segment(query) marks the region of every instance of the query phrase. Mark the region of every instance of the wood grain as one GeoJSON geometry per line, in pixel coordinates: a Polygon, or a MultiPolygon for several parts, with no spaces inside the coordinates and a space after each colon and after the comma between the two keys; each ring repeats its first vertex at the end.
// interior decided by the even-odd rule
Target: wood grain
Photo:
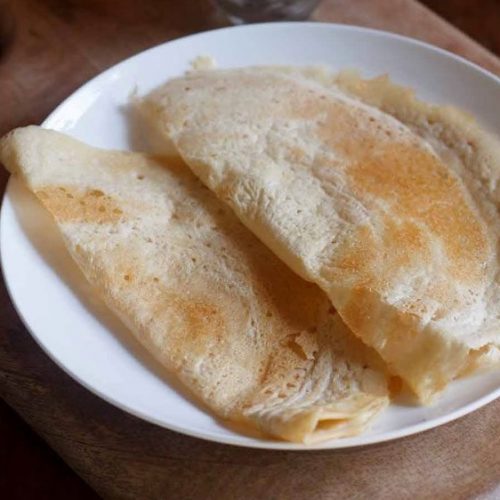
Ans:
{"type": "Polygon", "coordinates": [[[486,48],[498,56],[500,53],[500,2],[497,0],[481,0],[480,3],[476,0],[421,0],[421,2],[459,29],[467,34],[486,48]]]}
{"type": "Polygon", "coordinates": [[[400,0],[373,1],[369,0],[330,0],[320,4],[313,17],[318,20],[322,20],[363,26],[390,31],[431,43],[468,59],[500,76],[500,60],[494,55],[462,32],[449,24],[426,7],[416,1],[400,0]]]}
{"type": "Polygon", "coordinates": [[[40,438],[5,402],[0,399],[0,437],[2,445],[0,451],[0,488],[3,498],[28,500],[33,499],[41,500],[46,499],[55,500],[71,498],[71,500],[99,500],[97,494],[75,474],[73,470],[51,449],[40,438]]]}
{"type": "MultiPolygon", "coordinates": [[[[11,305],[2,282],[0,289],[0,395],[102,496],[112,498],[226,499],[253,498],[431,498],[494,498],[500,496],[500,435],[497,431],[500,422],[499,401],[453,423],[400,441],[347,451],[289,452],[251,450],[215,444],[187,437],[150,425],[116,409],[94,396],[68,377],[47,358],[26,331],[11,305]]],[[[0,39],[0,135],[15,126],[39,122],[65,97],[89,78],[116,62],[145,48],[179,36],[209,28],[221,22],[205,1],[178,2],[173,0],[106,0],[12,0],[6,4],[12,12],[15,25],[5,23],[7,35],[0,39]]],[[[395,31],[429,41],[460,54],[496,72],[500,72],[500,64],[497,58],[413,0],[325,0],[314,15],[315,19],[358,24],[395,31]]],[[[5,184],[7,174],[0,170],[0,187],[5,184]]]]}

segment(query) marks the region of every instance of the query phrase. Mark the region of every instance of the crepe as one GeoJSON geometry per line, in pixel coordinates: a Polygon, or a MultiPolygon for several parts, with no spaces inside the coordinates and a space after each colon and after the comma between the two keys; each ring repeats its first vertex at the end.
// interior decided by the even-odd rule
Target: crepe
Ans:
{"type": "Polygon", "coordinates": [[[380,359],[349,332],[322,291],[294,274],[248,231],[228,209],[177,159],[166,160],[135,153],[97,150],[59,133],[35,127],[14,130],[0,142],[0,159],[11,172],[18,175],[54,217],[70,253],[96,291],[143,345],[196,396],[218,416],[290,441],[309,442],[357,434],[388,402],[386,376],[380,359]]]}
{"type": "Polygon", "coordinates": [[[339,79],[315,69],[259,67],[230,70],[203,71],[170,81],[141,100],[138,107],[165,139],[172,142],[196,175],[282,260],[305,279],[315,282],[325,291],[349,328],[383,357],[392,372],[401,376],[424,404],[428,402],[458,375],[498,361],[500,339],[498,237],[500,150],[498,141],[460,113],[426,105],[393,90],[393,98],[382,98],[391,92],[378,86],[360,85],[346,77],[339,79]]]}

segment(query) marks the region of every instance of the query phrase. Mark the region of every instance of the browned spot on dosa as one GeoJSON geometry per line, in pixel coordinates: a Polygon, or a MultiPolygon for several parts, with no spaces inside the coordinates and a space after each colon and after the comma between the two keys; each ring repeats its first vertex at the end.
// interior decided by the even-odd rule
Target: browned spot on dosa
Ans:
{"type": "MultiPolygon", "coordinates": [[[[447,258],[447,272],[451,278],[467,283],[476,283],[484,278],[484,264],[491,252],[484,227],[471,205],[463,188],[448,166],[412,138],[395,123],[338,99],[319,100],[320,89],[313,89],[308,94],[295,89],[290,91],[293,104],[285,110],[290,119],[308,120],[315,124],[314,131],[317,138],[344,159],[338,163],[330,160],[330,169],[343,169],[355,197],[370,205],[371,212],[379,216],[382,226],[376,234],[381,237],[386,262],[393,261],[393,271],[410,263],[405,255],[415,255],[419,252],[428,253],[432,245],[440,244],[447,258]]],[[[369,262],[360,262],[359,253],[347,253],[339,266],[355,271],[371,268],[369,262]]],[[[360,228],[358,247],[365,247],[374,238],[366,236],[366,228],[360,228]]],[[[391,271],[386,265],[385,272],[391,271]]],[[[367,254],[369,249],[361,252],[367,254]]]]}
{"type": "Polygon", "coordinates": [[[156,300],[154,317],[155,321],[169,323],[169,341],[174,351],[182,352],[186,349],[198,352],[204,352],[212,349],[216,345],[224,341],[226,326],[223,310],[212,302],[200,297],[185,297],[174,293],[169,290],[164,290],[156,300]],[[169,321],[164,321],[167,316],[169,321]]]}
{"type": "MultiPolygon", "coordinates": [[[[437,158],[430,153],[415,146],[399,144],[377,146],[376,152],[359,156],[349,169],[349,175],[352,180],[352,189],[362,196],[374,196],[383,201],[391,207],[391,211],[399,221],[405,221],[403,225],[396,224],[385,216],[384,237],[388,253],[392,258],[404,249],[410,252],[425,250],[427,244],[432,245],[431,239],[440,243],[447,255],[447,271],[456,279],[467,282],[475,282],[481,279],[483,272],[483,263],[488,257],[488,243],[484,228],[467,201],[464,193],[456,178],[447,171],[447,167],[437,158]],[[425,233],[417,227],[425,228],[425,233]]],[[[395,266],[403,264],[399,259],[394,259],[395,266]]]]}
{"type": "Polygon", "coordinates": [[[98,189],[89,189],[85,191],[78,190],[70,187],[58,186],[60,187],[49,186],[36,190],[36,195],[59,222],[73,222],[96,223],[100,224],[117,222],[122,216],[123,212],[120,206],[114,199],[98,189]]]}

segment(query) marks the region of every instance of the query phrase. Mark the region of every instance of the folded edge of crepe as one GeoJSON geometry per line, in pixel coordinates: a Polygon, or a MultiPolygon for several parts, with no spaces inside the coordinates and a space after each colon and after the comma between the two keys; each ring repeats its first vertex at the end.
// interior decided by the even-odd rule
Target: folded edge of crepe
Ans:
{"type": "Polygon", "coordinates": [[[0,160],[10,172],[20,177],[54,218],[70,253],[98,294],[128,327],[134,335],[168,371],[174,374],[219,417],[255,427],[269,435],[296,442],[311,442],[357,434],[366,428],[368,422],[388,404],[387,380],[383,364],[375,353],[368,349],[350,333],[333,309],[326,295],[315,285],[305,282],[286,267],[240,223],[236,217],[177,159],[166,160],[140,154],[95,149],[60,133],[32,126],[13,131],[0,141],[0,160]]]}
{"type": "Polygon", "coordinates": [[[498,361],[500,288],[498,274],[498,210],[500,158],[498,141],[476,126],[433,108],[410,101],[392,102],[402,113],[389,113],[376,107],[382,97],[370,99],[368,86],[354,98],[339,87],[332,76],[315,68],[307,69],[261,67],[202,72],[171,80],[141,100],[139,107],[152,125],[173,143],[196,175],[236,212],[241,221],[298,274],[319,284],[327,293],[345,322],[365,343],[375,348],[393,371],[402,377],[425,404],[430,402],[455,376],[498,361]],[[425,135],[411,127],[413,118],[434,115],[425,135]],[[456,135],[449,145],[444,145],[451,131],[456,135]]]}

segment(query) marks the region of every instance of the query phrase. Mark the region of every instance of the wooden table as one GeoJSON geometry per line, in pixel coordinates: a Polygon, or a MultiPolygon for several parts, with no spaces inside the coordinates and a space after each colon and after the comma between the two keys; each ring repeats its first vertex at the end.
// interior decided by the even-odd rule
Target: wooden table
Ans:
{"type": "MultiPolygon", "coordinates": [[[[66,375],[47,358],[29,336],[11,305],[2,282],[0,286],[0,396],[25,419],[62,458],[102,496],[113,498],[167,498],[171,499],[234,498],[416,498],[430,497],[449,498],[498,498],[500,494],[500,433],[500,402],[495,402],[468,416],[439,428],[398,441],[357,450],[333,452],[269,452],[231,447],[186,437],[148,424],[118,410],[89,393],[66,375]]],[[[213,27],[217,20],[208,4],[202,1],[146,0],[71,1],[59,0],[0,0],[0,11],[10,8],[16,25],[0,17],[0,31],[5,34],[0,44],[0,135],[16,126],[39,122],[62,100],[86,80],[118,61],[138,51],[173,38],[213,27]]],[[[500,75],[500,62],[495,56],[413,0],[324,0],[314,15],[314,19],[363,25],[394,31],[425,40],[460,54],[500,75]]],[[[7,175],[1,170],[0,187],[4,187],[7,175]]],[[[84,496],[91,496],[90,490],[82,489],[84,496]]],[[[26,471],[26,479],[36,474],[26,471]]]]}

